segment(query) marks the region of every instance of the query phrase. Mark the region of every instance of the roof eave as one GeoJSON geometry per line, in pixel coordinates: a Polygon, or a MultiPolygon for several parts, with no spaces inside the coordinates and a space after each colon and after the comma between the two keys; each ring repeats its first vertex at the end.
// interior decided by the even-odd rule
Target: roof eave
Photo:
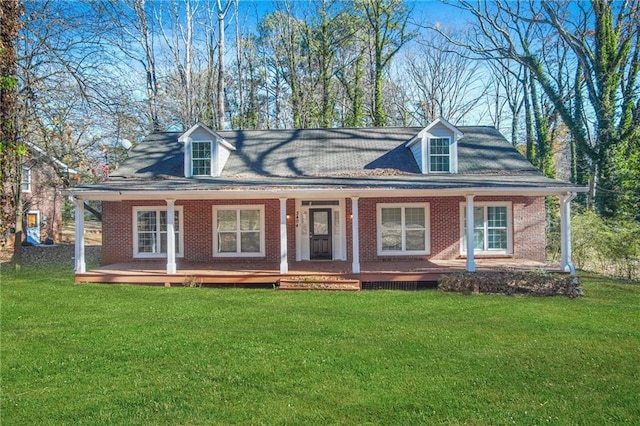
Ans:
{"type": "Polygon", "coordinates": [[[126,200],[164,200],[168,199],[193,200],[213,199],[213,193],[218,199],[222,193],[225,199],[262,199],[316,197],[334,198],[353,197],[389,197],[391,192],[394,197],[419,196],[430,197],[445,196],[465,196],[469,195],[484,196],[560,196],[569,193],[587,192],[589,188],[573,186],[534,187],[528,186],[516,186],[512,187],[474,187],[417,189],[377,188],[318,188],[312,189],[280,188],[224,190],[156,190],[158,191],[107,189],[98,190],[66,189],[64,193],[81,200],[121,201],[126,200]]]}

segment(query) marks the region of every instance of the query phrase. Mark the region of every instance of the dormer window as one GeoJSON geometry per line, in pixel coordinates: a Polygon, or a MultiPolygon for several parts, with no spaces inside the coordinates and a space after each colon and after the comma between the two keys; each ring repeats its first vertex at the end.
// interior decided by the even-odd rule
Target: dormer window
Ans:
{"type": "Polygon", "coordinates": [[[438,118],[423,129],[413,138],[405,146],[410,149],[413,156],[418,166],[423,174],[442,174],[449,173],[454,174],[458,173],[458,149],[459,141],[463,136],[460,130],[442,118],[438,118]]]}
{"type": "Polygon", "coordinates": [[[188,178],[194,176],[205,176],[216,177],[220,176],[231,153],[236,148],[202,123],[198,123],[180,136],[179,141],[184,143],[184,176],[188,178]]]}
{"type": "Polygon", "coordinates": [[[209,176],[211,175],[212,156],[212,145],[210,141],[192,141],[192,175],[196,176],[200,175],[209,176]]]}
{"type": "Polygon", "coordinates": [[[429,149],[428,153],[429,159],[428,161],[429,165],[429,173],[435,173],[439,172],[448,173],[451,171],[451,144],[449,138],[429,138],[429,149]]]}

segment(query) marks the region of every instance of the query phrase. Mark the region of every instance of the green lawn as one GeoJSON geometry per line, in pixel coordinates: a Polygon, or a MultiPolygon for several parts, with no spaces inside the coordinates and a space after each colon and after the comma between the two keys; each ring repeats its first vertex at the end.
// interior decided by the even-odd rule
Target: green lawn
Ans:
{"type": "Polygon", "coordinates": [[[306,292],[72,284],[72,273],[49,270],[12,276],[4,270],[1,279],[1,420],[2,425],[43,424],[195,424],[538,424],[631,424],[640,422],[640,286],[596,278],[583,279],[586,296],[579,299],[440,294],[435,291],[306,292]]]}

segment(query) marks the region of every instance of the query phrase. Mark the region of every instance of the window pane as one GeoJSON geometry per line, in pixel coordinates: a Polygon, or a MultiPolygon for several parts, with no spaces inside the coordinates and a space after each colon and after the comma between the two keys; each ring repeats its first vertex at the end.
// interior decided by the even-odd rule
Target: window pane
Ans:
{"type": "Polygon", "coordinates": [[[209,159],[211,156],[211,142],[192,142],[192,157],[195,159],[209,159]]]}
{"type": "Polygon", "coordinates": [[[156,231],[156,211],[139,211],[137,214],[137,227],[138,231],[156,231]]]}
{"type": "Polygon", "coordinates": [[[156,233],[138,233],[138,253],[156,253],[156,233]]]}
{"type": "Polygon", "coordinates": [[[488,207],[488,226],[492,228],[506,228],[507,224],[507,220],[506,207],[488,207]]]}
{"type": "Polygon", "coordinates": [[[166,232],[162,232],[160,235],[160,253],[167,253],[167,234],[166,232]]]}
{"type": "Polygon", "coordinates": [[[240,210],[240,230],[260,230],[260,210],[240,210]]]}
{"type": "Polygon", "coordinates": [[[235,232],[218,232],[218,252],[225,253],[235,253],[237,250],[237,238],[235,232]]]}
{"type": "Polygon", "coordinates": [[[450,146],[448,138],[435,138],[430,140],[430,154],[441,155],[449,155],[449,146],[450,146]]]}
{"type": "Polygon", "coordinates": [[[507,249],[507,231],[503,229],[490,229],[488,232],[488,249],[507,249]]]}
{"type": "Polygon", "coordinates": [[[401,219],[402,209],[400,208],[382,208],[382,224],[383,228],[401,228],[402,224],[402,217],[401,219]]]}
{"type": "Polygon", "coordinates": [[[217,213],[217,226],[218,231],[235,231],[237,228],[237,215],[236,210],[219,210],[217,213]]]}
{"type": "Polygon", "coordinates": [[[241,253],[256,253],[260,252],[260,232],[241,232],[241,253]]]}
{"type": "Polygon", "coordinates": [[[419,250],[421,251],[425,250],[425,230],[406,230],[406,251],[415,251],[419,250]]]}
{"type": "Polygon", "coordinates": [[[425,229],[425,209],[420,207],[418,208],[405,208],[405,226],[409,229],[425,229]]]}
{"type": "Polygon", "coordinates": [[[160,231],[165,232],[167,231],[167,212],[165,211],[161,211],[159,212],[160,226],[160,231]]]}
{"type": "Polygon", "coordinates": [[[474,232],[474,249],[477,250],[484,250],[484,228],[479,228],[481,229],[475,229],[474,232]]]}
{"type": "Polygon", "coordinates": [[[193,174],[196,175],[210,175],[210,169],[211,161],[209,160],[195,160],[194,158],[193,163],[193,174]]]}
{"type": "Polygon", "coordinates": [[[402,233],[401,229],[383,229],[381,234],[382,242],[382,251],[398,251],[402,250],[402,233]]]}

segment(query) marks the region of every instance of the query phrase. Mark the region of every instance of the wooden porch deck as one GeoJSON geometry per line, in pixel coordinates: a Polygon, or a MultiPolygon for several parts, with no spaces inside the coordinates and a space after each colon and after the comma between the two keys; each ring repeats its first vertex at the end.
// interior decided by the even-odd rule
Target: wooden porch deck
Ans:
{"type": "MultiPolygon", "coordinates": [[[[357,274],[351,273],[351,263],[344,261],[311,261],[289,262],[289,274],[280,274],[279,264],[260,262],[229,262],[224,264],[192,263],[178,263],[176,274],[166,274],[166,262],[160,261],[110,264],[75,275],[75,282],[148,284],[149,285],[181,285],[187,282],[194,282],[208,286],[223,285],[246,286],[260,286],[276,284],[280,279],[307,276],[320,276],[338,279],[358,279],[361,283],[398,282],[434,282],[444,274],[464,271],[466,264],[464,259],[445,261],[419,261],[365,262],[361,263],[361,272],[357,274]]],[[[559,266],[526,260],[500,259],[476,259],[476,271],[505,270],[537,270],[542,269],[552,272],[560,272],[559,266]]]]}

